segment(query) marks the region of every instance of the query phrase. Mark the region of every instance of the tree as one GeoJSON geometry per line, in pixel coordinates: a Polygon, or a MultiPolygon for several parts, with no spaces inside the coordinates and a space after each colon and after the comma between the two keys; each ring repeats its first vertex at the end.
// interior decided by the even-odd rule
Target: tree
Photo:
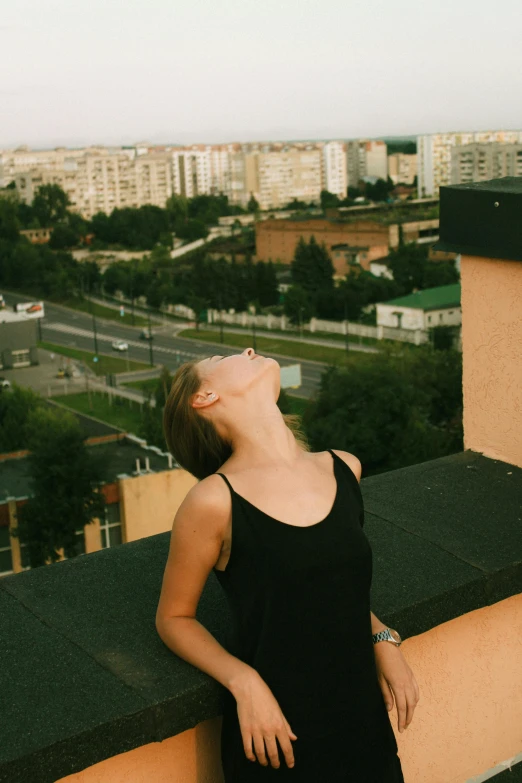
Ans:
{"type": "Polygon", "coordinates": [[[338,196],[326,190],[322,190],[320,196],[321,207],[323,211],[328,208],[339,206],[340,200],[338,196]]]}
{"type": "Polygon", "coordinates": [[[279,295],[277,279],[274,266],[272,260],[266,263],[262,261],[258,261],[255,266],[255,289],[260,306],[264,307],[277,304],[279,300],[279,295]]]}
{"type": "Polygon", "coordinates": [[[456,351],[434,351],[430,345],[418,346],[415,351],[383,345],[377,356],[359,356],[345,368],[330,366],[322,376],[319,393],[304,414],[303,422],[313,450],[321,450],[334,441],[340,448],[356,453],[364,464],[366,474],[378,473],[436,458],[462,450],[462,378],[461,359],[456,351]]]}
{"type": "Polygon", "coordinates": [[[66,224],[60,223],[55,226],[51,234],[48,245],[53,249],[66,249],[71,248],[79,244],[79,236],[75,231],[66,224]]]}
{"type": "Polygon", "coordinates": [[[10,389],[0,389],[0,453],[6,453],[26,448],[29,433],[27,422],[30,412],[42,403],[42,398],[31,389],[19,386],[15,382],[10,389]]]}
{"type": "Polygon", "coordinates": [[[17,215],[17,205],[8,199],[0,199],[0,239],[6,240],[10,242],[16,242],[19,238],[19,234],[20,224],[17,215]]]}
{"type": "Polygon", "coordinates": [[[42,227],[50,227],[56,225],[57,223],[65,221],[67,214],[67,207],[71,204],[68,196],[59,185],[55,184],[41,185],[37,190],[33,202],[32,206],[34,214],[38,219],[42,227]]]}
{"type": "Polygon", "coordinates": [[[50,410],[40,406],[30,413],[27,422],[29,435],[27,444],[31,452],[28,458],[31,481],[31,497],[20,510],[17,535],[25,546],[30,567],[35,567],[59,560],[61,548],[65,557],[72,557],[78,554],[78,541],[76,531],[82,531],[85,526],[103,515],[105,504],[100,487],[104,477],[106,462],[100,453],[93,454],[87,447],[78,422],[71,414],[50,410]]]}
{"type": "Polygon", "coordinates": [[[169,217],[171,229],[176,230],[176,223],[185,221],[188,215],[188,204],[187,200],[184,196],[173,194],[168,199],[166,203],[166,210],[169,217]]]}
{"type": "Polygon", "coordinates": [[[333,289],[333,276],[335,271],[332,261],[324,244],[319,245],[313,234],[308,244],[302,236],[297,245],[291,265],[291,273],[294,283],[300,285],[311,295],[321,288],[333,289]]]}
{"type": "Polygon", "coordinates": [[[251,213],[257,213],[259,210],[259,203],[251,192],[250,197],[250,198],[247,205],[247,211],[251,213]]]}
{"type": "Polygon", "coordinates": [[[287,290],[284,301],[284,311],[286,315],[294,325],[302,325],[309,320],[314,314],[313,304],[307,291],[302,286],[294,285],[287,290]]]}

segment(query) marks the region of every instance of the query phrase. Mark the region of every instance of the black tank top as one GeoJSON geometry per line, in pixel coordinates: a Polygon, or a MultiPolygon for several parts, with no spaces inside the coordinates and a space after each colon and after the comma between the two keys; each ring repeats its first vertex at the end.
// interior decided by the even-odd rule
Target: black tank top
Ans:
{"type": "MultiPolygon", "coordinates": [[[[370,613],[370,590],[372,578],[372,550],[363,529],[364,509],[360,486],[353,472],[341,458],[330,450],[337,484],[336,498],[330,511],[323,520],[303,528],[279,521],[260,510],[236,492],[225,475],[219,472],[230,488],[232,499],[232,529],[230,558],[225,570],[213,569],[228,599],[233,619],[234,643],[231,652],[254,668],[268,684],[296,735],[323,735],[341,722],[353,736],[389,735],[390,725],[376,673],[370,613]]],[[[233,713],[236,700],[229,706],[233,713]]]]}

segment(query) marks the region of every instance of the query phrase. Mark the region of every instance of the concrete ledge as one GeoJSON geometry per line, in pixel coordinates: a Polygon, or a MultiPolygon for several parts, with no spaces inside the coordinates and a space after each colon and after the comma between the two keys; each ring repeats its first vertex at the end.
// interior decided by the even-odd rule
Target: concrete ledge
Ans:
{"type": "MultiPolygon", "coordinates": [[[[155,615],[171,533],[163,533],[113,548],[9,576],[0,579],[0,612],[3,624],[0,640],[0,687],[3,698],[0,783],[49,783],[128,750],[178,734],[222,713],[226,692],[218,682],[173,654],[159,638],[155,629],[155,615]]],[[[365,479],[361,483],[366,509],[365,529],[374,553],[372,610],[406,638],[468,612],[522,592],[522,527],[521,523],[522,469],[468,451],[365,479]]],[[[199,603],[197,619],[234,655],[228,604],[216,577],[211,572],[199,603]]]]}

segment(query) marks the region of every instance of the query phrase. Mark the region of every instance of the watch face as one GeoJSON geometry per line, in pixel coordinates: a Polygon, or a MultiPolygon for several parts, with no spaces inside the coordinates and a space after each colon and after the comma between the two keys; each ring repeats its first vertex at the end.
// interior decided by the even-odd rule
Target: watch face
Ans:
{"type": "Polygon", "coordinates": [[[390,633],[393,638],[396,642],[400,642],[402,641],[400,636],[398,632],[395,629],[389,628],[390,633]]]}

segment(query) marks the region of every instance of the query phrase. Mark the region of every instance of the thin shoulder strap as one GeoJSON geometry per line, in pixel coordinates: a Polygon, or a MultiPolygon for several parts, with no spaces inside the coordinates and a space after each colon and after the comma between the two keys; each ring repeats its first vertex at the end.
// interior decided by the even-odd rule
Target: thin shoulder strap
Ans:
{"type": "Polygon", "coordinates": [[[332,455],[334,459],[334,462],[340,463],[345,474],[349,474],[351,482],[356,485],[360,492],[360,485],[358,480],[350,466],[340,457],[331,449],[327,449],[332,455]]]}
{"type": "Polygon", "coordinates": [[[218,472],[217,475],[219,475],[224,479],[230,490],[232,494],[234,494],[234,490],[225,474],[218,472]]]}

